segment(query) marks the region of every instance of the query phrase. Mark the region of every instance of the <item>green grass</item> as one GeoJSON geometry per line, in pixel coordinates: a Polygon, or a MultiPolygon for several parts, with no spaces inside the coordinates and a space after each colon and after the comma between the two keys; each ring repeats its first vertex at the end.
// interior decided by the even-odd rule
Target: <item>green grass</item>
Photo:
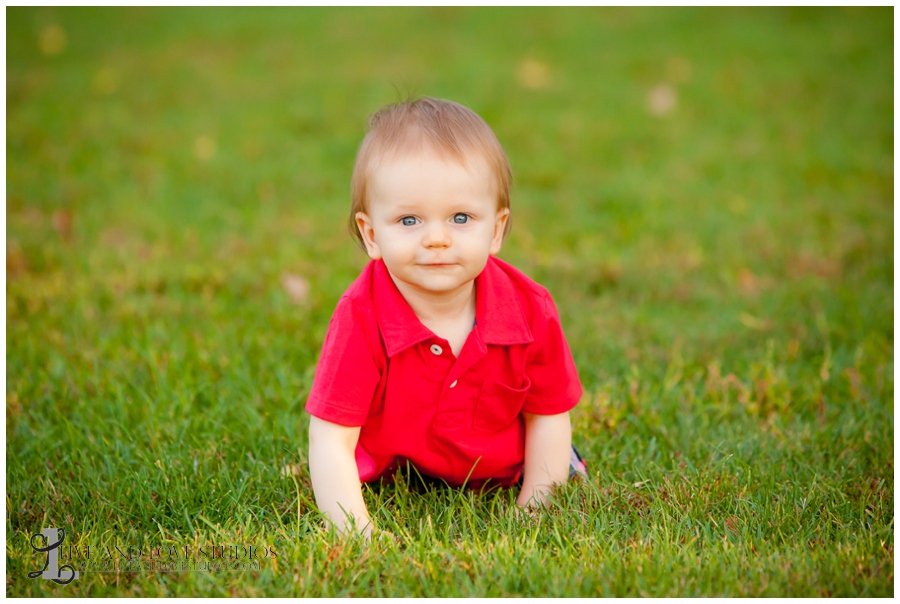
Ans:
{"type": "Polygon", "coordinates": [[[893,9],[309,9],[247,10],[7,8],[6,595],[763,596],[892,596],[894,591],[893,122],[893,9]],[[337,299],[366,261],[345,231],[352,161],[368,114],[399,96],[395,89],[462,101],[485,117],[507,149],[514,170],[513,231],[501,255],[547,286],[557,301],[586,393],[573,415],[576,444],[590,463],[591,480],[565,487],[549,510],[526,522],[513,514],[514,493],[408,488],[406,477],[364,492],[375,519],[399,541],[342,543],[322,528],[305,469],[308,418],[303,410],[322,340],[337,299]],[[49,525],[65,527],[77,546],[272,544],[279,556],[256,571],[224,573],[87,573],[66,587],[26,576],[42,564],[27,539],[49,525]],[[280,283],[284,274],[302,275],[311,285],[307,301],[294,305],[280,283]],[[661,85],[677,102],[659,116],[649,110],[648,98],[661,85]]]}

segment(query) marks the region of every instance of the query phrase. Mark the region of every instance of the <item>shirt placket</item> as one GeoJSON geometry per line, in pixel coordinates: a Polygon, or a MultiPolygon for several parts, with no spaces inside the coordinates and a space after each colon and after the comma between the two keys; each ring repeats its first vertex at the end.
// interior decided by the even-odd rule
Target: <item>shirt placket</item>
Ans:
{"type": "Polygon", "coordinates": [[[475,402],[470,391],[460,387],[460,382],[468,370],[484,357],[487,351],[485,346],[476,327],[472,337],[467,340],[458,357],[454,358],[447,344],[431,344],[431,352],[437,356],[441,356],[448,359],[453,364],[445,375],[438,398],[434,427],[443,430],[462,429],[466,427],[472,406],[475,402]],[[436,353],[437,348],[441,349],[440,353],[436,353]]]}

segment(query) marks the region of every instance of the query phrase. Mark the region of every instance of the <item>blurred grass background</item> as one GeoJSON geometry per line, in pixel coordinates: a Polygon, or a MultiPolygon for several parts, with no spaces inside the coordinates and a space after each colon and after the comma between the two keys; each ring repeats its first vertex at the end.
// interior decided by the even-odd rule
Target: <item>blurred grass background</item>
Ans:
{"type": "MultiPolygon", "coordinates": [[[[721,514],[756,530],[741,546],[800,534],[821,535],[823,518],[836,515],[822,542],[824,560],[799,571],[749,556],[737,576],[663,567],[643,586],[628,573],[600,588],[583,577],[609,575],[561,548],[574,582],[499,592],[580,595],[888,595],[893,586],[893,9],[790,9],[436,8],[376,9],[7,8],[7,359],[7,595],[30,595],[54,588],[23,576],[35,564],[26,539],[41,526],[66,526],[89,541],[158,534],[177,542],[216,526],[234,538],[250,517],[257,535],[278,534],[297,548],[290,560],[304,559],[316,521],[305,479],[306,418],[303,407],[331,310],[367,259],[346,232],[351,165],[369,113],[410,93],[453,99],[473,108],[494,128],[514,166],[513,229],[501,255],[549,288],[557,301],[587,395],[574,413],[575,441],[595,470],[592,514],[623,518],[619,535],[568,527],[615,543],[658,533],[648,509],[674,510],[655,486],[681,473],[697,503],[679,516],[718,535],[720,523],[708,507],[728,502],[721,514]],[[793,502],[819,497],[822,513],[772,512],[779,496],[793,502]],[[713,496],[708,484],[724,478],[735,489],[713,496]],[[298,469],[297,484],[280,477],[285,465],[298,469]],[[742,500],[762,514],[753,521],[742,500]]],[[[229,579],[150,575],[112,586],[94,577],[69,586],[70,594],[257,593],[437,595],[411,567],[407,577],[377,588],[285,580],[278,572],[229,579]]],[[[465,595],[489,595],[497,582],[473,580],[465,595]]],[[[504,568],[485,550],[475,550],[482,566],[504,568]]],[[[808,561],[806,544],[786,558],[808,561]]],[[[474,505],[488,526],[493,513],[474,505]]]]}

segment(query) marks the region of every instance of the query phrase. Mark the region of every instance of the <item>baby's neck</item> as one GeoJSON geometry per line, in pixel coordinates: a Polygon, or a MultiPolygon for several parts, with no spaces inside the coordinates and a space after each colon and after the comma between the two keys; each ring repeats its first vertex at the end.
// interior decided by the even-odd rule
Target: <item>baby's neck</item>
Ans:
{"type": "Polygon", "coordinates": [[[397,283],[399,290],[421,322],[438,336],[448,341],[454,354],[458,355],[474,324],[476,306],[474,280],[452,292],[436,295],[410,288],[404,284],[397,283]]]}

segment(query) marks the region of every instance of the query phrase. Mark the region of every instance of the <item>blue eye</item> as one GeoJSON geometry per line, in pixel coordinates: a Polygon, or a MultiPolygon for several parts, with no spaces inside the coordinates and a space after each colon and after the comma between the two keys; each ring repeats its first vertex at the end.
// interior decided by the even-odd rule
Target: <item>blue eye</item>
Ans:
{"type": "Polygon", "coordinates": [[[464,224],[468,221],[469,217],[468,215],[462,213],[458,213],[454,215],[453,219],[454,223],[459,224],[464,224]]]}
{"type": "Polygon", "coordinates": [[[414,226],[417,222],[416,218],[410,216],[406,216],[401,219],[401,223],[405,226],[414,226]]]}

